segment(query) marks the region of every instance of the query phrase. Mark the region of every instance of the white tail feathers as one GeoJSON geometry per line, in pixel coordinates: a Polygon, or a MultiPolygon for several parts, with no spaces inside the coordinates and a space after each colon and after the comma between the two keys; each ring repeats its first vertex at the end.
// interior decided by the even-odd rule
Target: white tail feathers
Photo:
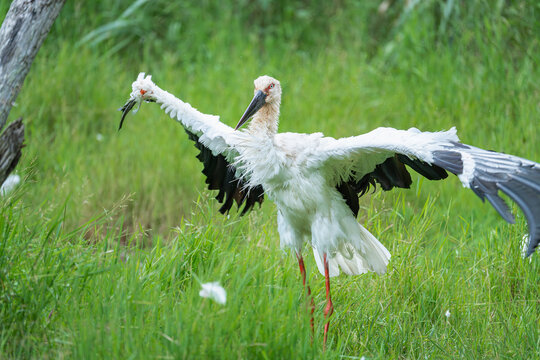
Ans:
{"type": "MultiPolygon", "coordinates": [[[[327,258],[329,267],[329,274],[331,277],[338,276],[341,270],[348,275],[356,275],[371,271],[381,274],[385,274],[390,257],[389,251],[367,230],[362,225],[358,224],[360,228],[360,238],[352,239],[348,243],[343,243],[339,249],[332,253],[328,254],[327,258]]],[[[323,254],[317,249],[313,247],[314,256],[319,270],[324,276],[323,254]]]]}

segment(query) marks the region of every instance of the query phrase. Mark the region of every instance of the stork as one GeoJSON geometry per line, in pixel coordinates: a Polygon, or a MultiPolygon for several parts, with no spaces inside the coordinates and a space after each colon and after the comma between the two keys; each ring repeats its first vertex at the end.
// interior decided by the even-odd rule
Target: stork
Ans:
{"type": "MultiPolygon", "coordinates": [[[[524,212],[529,227],[529,242],[526,255],[531,256],[540,241],[540,164],[514,156],[485,150],[461,143],[454,128],[440,132],[422,132],[415,128],[400,130],[392,128],[379,128],[362,135],[336,139],[321,134],[278,133],[278,126],[282,89],[279,81],[269,76],[261,76],[254,81],[254,97],[234,129],[221,122],[217,116],[204,114],[154,84],[149,76],[141,73],[133,84],[130,99],[121,109],[122,115],[119,130],[127,114],[143,101],[158,103],[170,117],[180,122],[199,151],[198,159],[202,161],[209,189],[219,190],[216,198],[221,204],[220,213],[228,212],[235,201],[244,214],[257,203],[261,204],[265,195],[276,204],[278,229],[281,247],[292,248],[297,257],[304,286],[310,296],[302,253],[303,244],[308,241],[311,245],[318,269],[325,276],[326,294],[324,341],[326,345],[330,316],[333,311],[330,288],[330,277],[337,276],[342,271],[351,276],[371,271],[381,274],[385,273],[390,257],[388,250],[365,228],[355,220],[359,211],[359,199],[370,187],[379,184],[382,189],[409,188],[412,182],[407,167],[430,180],[441,180],[448,176],[447,172],[457,175],[464,187],[469,188],[483,201],[487,199],[495,209],[507,222],[514,223],[514,218],[507,204],[499,195],[499,191],[509,196],[524,212]],[[238,130],[250,120],[247,129],[238,130]]],[[[313,331],[313,299],[311,298],[311,327],[313,331]]]]}

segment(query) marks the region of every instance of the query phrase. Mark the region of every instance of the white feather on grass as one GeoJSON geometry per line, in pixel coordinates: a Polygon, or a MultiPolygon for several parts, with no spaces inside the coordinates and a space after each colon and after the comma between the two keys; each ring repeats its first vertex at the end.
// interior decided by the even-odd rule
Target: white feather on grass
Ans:
{"type": "Polygon", "coordinates": [[[21,180],[19,175],[16,175],[13,174],[9,175],[1,186],[0,189],[0,195],[4,196],[14,190],[21,180]]]}
{"type": "Polygon", "coordinates": [[[220,304],[224,305],[226,302],[226,292],[224,288],[217,282],[207,283],[201,284],[202,288],[199,293],[200,297],[209,298],[215,301],[220,304]]]}

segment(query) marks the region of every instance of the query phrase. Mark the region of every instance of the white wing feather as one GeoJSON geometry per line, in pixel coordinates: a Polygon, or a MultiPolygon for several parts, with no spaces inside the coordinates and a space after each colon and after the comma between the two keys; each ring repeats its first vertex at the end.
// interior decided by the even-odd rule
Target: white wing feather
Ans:
{"type": "Polygon", "coordinates": [[[373,171],[378,164],[397,153],[429,163],[433,162],[433,152],[439,150],[445,150],[452,147],[454,143],[459,141],[455,128],[442,132],[422,132],[415,128],[407,130],[399,130],[392,128],[378,128],[370,132],[362,135],[337,139],[329,137],[322,138],[320,146],[310,159],[310,166],[323,169],[327,178],[331,183],[335,184],[347,179],[353,171],[359,178],[373,171]]]}
{"type": "Polygon", "coordinates": [[[151,75],[147,76],[143,73],[139,73],[137,80],[132,85],[132,92],[130,97],[140,103],[142,100],[151,101],[156,101],[167,114],[172,118],[178,121],[189,131],[199,137],[199,141],[206,147],[211,150],[214,155],[222,154],[226,157],[228,161],[232,161],[237,154],[235,147],[239,142],[245,133],[234,131],[234,129],[219,121],[219,116],[206,114],[202,113],[193,107],[188,103],[184,102],[168,92],[160,88],[151,80],[151,75]]]}

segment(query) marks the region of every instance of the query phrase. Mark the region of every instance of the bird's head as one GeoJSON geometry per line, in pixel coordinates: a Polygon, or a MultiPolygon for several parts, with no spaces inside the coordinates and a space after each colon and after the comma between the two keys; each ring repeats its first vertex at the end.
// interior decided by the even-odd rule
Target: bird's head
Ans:
{"type": "Polygon", "coordinates": [[[254,80],[254,97],[236,126],[235,131],[239,128],[253,116],[262,108],[270,106],[277,107],[278,112],[281,99],[281,86],[279,81],[269,76],[263,75],[254,80]]]}
{"type": "Polygon", "coordinates": [[[150,75],[145,77],[145,73],[140,73],[136,81],[132,85],[132,91],[130,95],[130,98],[122,108],[117,110],[122,111],[122,115],[118,131],[121,129],[125,118],[135,105],[139,105],[132,113],[136,113],[142,101],[151,102],[155,102],[156,98],[154,93],[156,88],[155,84],[152,81],[150,75]]]}

